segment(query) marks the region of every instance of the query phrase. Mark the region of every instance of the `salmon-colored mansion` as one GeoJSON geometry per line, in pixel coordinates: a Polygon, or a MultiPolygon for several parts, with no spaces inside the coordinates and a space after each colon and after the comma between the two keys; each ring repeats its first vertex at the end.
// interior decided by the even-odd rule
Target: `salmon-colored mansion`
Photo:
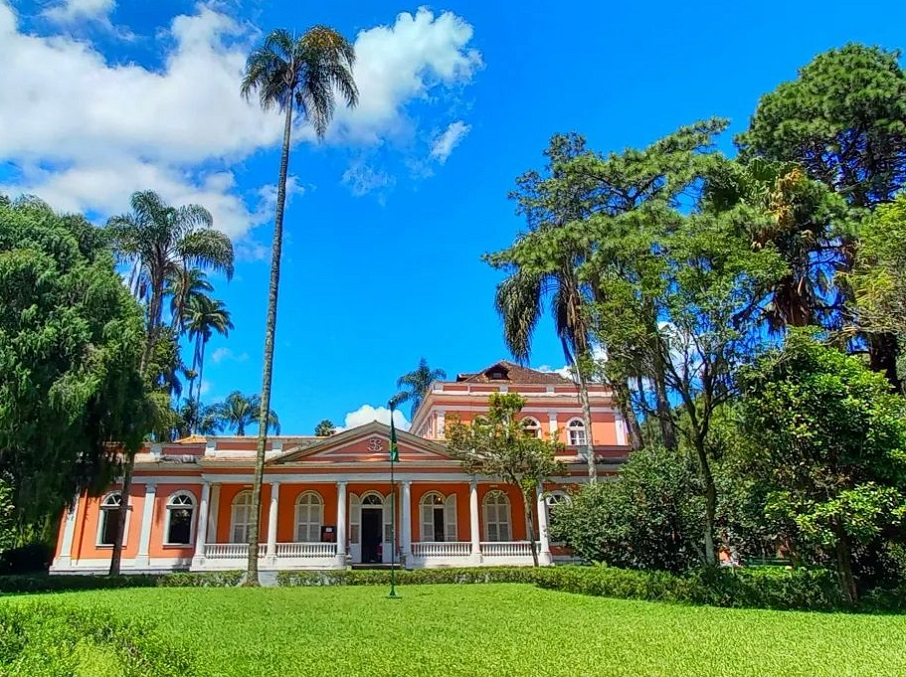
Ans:
{"type": "MultiPolygon", "coordinates": [[[[398,558],[407,568],[532,564],[520,491],[494,478],[468,475],[447,452],[444,442],[445,418],[454,414],[465,422],[487,410],[491,392],[517,392],[527,400],[521,414],[536,435],[555,435],[567,446],[561,459],[567,464],[568,474],[545,486],[533,507],[540,536],[540,562],[548,565],[564,553],[548,541],[548,506],[587,479],[586,449],[592,448],[600,474],[614,473],[629,451],[626,428],[607,385],[590,385],[592,430],[585,429],[575,383],[557,374],[531,370],[503,360],[479,372],[458,375],[454,381],[434,382],[417,410],[409,432],[398,432],[399,462],[395,465],[396,501],[390,500],[389,427],[376,421],[329,436],[277,436],[269,439],[264,479],[260,544],[260,570],[335,569],[357,564],[390,563],[395,539],[398,558]],[[393,538],[392,505],[397,505],[398,539],[393,538]]],[[[137,456],[126,521],[122,568],[123,572],[203,571],[245,568],[256,439],[251,436],[192,437],[172,443],[150,444],[137,456]]],[[[117,484],[98,497],[80,496],[63,518],[51,573],[104,573],[109,566],[121,498],[117,484]]]]}

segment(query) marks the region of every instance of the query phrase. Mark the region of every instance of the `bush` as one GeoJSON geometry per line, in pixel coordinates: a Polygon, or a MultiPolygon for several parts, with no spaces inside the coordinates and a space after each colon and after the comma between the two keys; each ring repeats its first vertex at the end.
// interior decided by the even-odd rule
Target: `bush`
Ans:
{"type": "MultiPolygon", "coordinates": [[[[505,583],[535,583],[542,570],[529,567],[485,567],[483,568],[454,568],[401,570],[396,572],[396,582],[401,585],[438,584],[505,583]]],[[[365,585],[390,585],[390,572],[386,570],[336,570],[334,571],[282,571],[277,574],[278,585],[288,587],[332,585],[360,586],[365,585]]]]}
{"type": "Polygon", "coordinates": [[[0,605],[0,674],[10,677],[62,677],[76,674],[177,677],[199,674],[189,647],[174,645],[164,640],[142,623],[122,621],[99,609],[77,609],[55,604],[0,605]]]}
{"type": "Polygon", "coordinates": [[[53,557],[53,549],[43,543],[32,543],[22,547],[10,549],[0,553],[0,575],[16,575],[40,573],[47,573],[53,557]]]}
{"type": "Polygon", "coordinates": [[[20,594],[146,587],[218,587],[237,586],[241,581],[244,574],[240,570],[220,572],[190,573],[171,573],[156,575],[135,575],[105,576],[73,575],[58,576],[42,575],[20,576],[0,576],[0,594],[20,594]]]}
{"type": "Polygon", "coordinates": [[[843,610],[848,608],[840,592],[837,580],[833,573],[825,570],[785,569],[774,567],[743,569],[713,568],[703,569],[684,575],[613,568],[604,564],[590,567],[565,566],[545,569],[538,572],[537,583],[541,588],[598,596],[651,601],[674,602],[737,608],[791,609],[821,611],[843,610]]]}

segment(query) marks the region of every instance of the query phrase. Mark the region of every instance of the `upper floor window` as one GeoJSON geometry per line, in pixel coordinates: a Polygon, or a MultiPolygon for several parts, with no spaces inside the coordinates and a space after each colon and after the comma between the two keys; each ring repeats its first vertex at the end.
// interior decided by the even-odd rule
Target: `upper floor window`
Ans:
{"type": "Polygon", "coordinates": [[[172,495],[168,500],[166,508],[166,545],[190,545],[192,541],[193,514],[195,507],[194,497],[188,492],[179,492],[172,495]]]}
{"type": "Polygon", "coordinates": [[[571,420],[567,426],[568,442],[569,446],[585,446],[587,443],[587,435],[584,422],[578,419],[571,420]]]}
{"type": "Polygon", "coordinates": [[[538,438],[542,438],[542,433],[541,424],[534,418],[530,417],[523,419],[522,423],[525,430],[531,435],[538,438]]]}
{"type": "MultiPolygon", "coordinates": [[[[121,493],[117,491],[106,495],[101,502],[99,520],[97,540],[97,545],[108,546],[113,546],[116,542],[120,521],[120,509],[122,501],[121,493]]],[[[124,543],[125,541],[125,531],[124,533],[124,543]]]]}

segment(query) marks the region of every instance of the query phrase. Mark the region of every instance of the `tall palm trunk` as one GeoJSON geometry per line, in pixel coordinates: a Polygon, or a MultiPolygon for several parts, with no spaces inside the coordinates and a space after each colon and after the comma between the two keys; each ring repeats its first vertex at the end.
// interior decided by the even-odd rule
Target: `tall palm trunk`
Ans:
{"type": "MultiPolygon", "coordinates": [[[[125,458],[121,491],[121,501],[118,513],[117,533],[111,555],[109,575],[114,576],[120,573],[126,522],[130,507],[129,502],[136,453],[138,449],[124,449],[125,458]]],[[[143,380],[147,382],[147,372],[150,362],[150,358],[156,338],[157,330],[161,320],[162,310],[163,280],[155,281],[152,288],[152,293],[149,309],[148,327],[145,346],[140,364],[140,373],[143,380]]]]}
{"type": "Polygon", "coordinates": [[[206,345],[208,338],[202,334],[199,336],[198,359],[198,375],[197,373],[198,383],[195,400],[196,402],[196,417],[200,415],[201,403],[201,392],[203,379],[204,359],[206,345]]]}
{"type": "Polygon", "coordinates": [[[270,407],[275,329],[277,316],[278,293],[282,248],[283,223],[292,123],[292,92],[286,110],[285,122],[275,215],[275,224],[272,247],[272,257],[265,336],[263,372],[255,471],[252,495],[253,508],[249,528],[249,540],[246,585],[259,586],[258,573],[259,529],[261,513],[261,491],[263,479],[270,407]]]}
{"type": "Polygon", "coordinates": [[[592,420],[587,381],[584,371],[584,366],[581,362],[588,357],[583,355],[573,361],[573,365],[576,371],[580,404],[583,412],[583,421],[586,432],[586,458],[589,481],[591,483],[595,483],[597,478],[596,462],[593,443],[592,430],[592,420]]]}
{"type": "Polygon", "coordinates": [[[523,489],[522,492],[523,496],[524,512],[526,532],[530,545],[530,551],[532,556],[534,568],[539,566],[539,555],[537,549],[537,544],[536,540],[532,507],[532,494],[534,494],[534,488],[530,492],[523,489]]]}
{"type": "Polygon", "coordinates": [[[630,388],[628,381],[616,379],[611,383],[614,396],[615,402],[625,421],[628,429],[629,439],[631,449],[635,451],[641,449],[644,443],[642,431],[631,402],[630,388]]]}

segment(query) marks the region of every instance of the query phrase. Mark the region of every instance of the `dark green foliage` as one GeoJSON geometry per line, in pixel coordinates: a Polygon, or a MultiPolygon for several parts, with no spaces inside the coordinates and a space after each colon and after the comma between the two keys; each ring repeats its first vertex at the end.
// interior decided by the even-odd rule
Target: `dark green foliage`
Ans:
{"type": "Polygon", "coordinates": [[[31,543],[21,547],[8,549],[0,553],[0,576],[30,574],[47,572],[53,558],[53,548],[44,543],[31,543]]]}
{"type": "Polygon", "coordinates": [[[601,562],[620,567],[680,572],[701,564],[703,560],[703,553],[699,542],[704,523],[704,502],[695,466],[676,452],[656,447],[647,447],[632,454],[622,467],[620,475],[612,481],[585,486],[572,497],[572,501],[559,503],[552,511],[551,539],[566,542],[586,562],[601,562]]]}
{"type": "Polygon", "coordinates": [[[115,463],[113,442],[135,448],[142,442],[149,413],[138,368],[143,339],[141,312],[123,285],[101,231],[78,216],[61,216],[39,201],[25,200],[0,206],[0,472],[13,491],[11,500],[21,523],[32,524],[57,514],[78,490],[106,485],[115,463]]]}
{"type": "Polygon", "coordinates": [[[901,397],[890,393],[883,377],[870,371],[861,360],[821,344],[810,333],[792,332],[783,348],[768,353],[742,372],[742,407],[749,444],[749,470],[773,486],[767,497],[766,513],[795,523],[801,544],[834,556],[843,588],[853,601],[857,598],[853,569],[855,551],[880,540],[903,541],[902,521],[906,512],[906,496],[902,489],[906,480],[906,403],[901,397]]]}
{"type": "Polygon", "coordinates": [[[0,607],[0,674],[11,677],[67,677],[71,675],[121,675],[125,677],[142,677],[150,675],[157,677],[187,677],[204,673],[196,669],[191,648],[165,640],[147,625],[137,621],[123,621],[100,609],[80,608],[43,602],[32,604],[5,604],[0,607]]]}
{"type": "Polygon", "coordinates": [[[796,80],[784,83],[761,99],[747,131],[736,139],[744,155],[802,163],[810,176],[831,186],[854,206],[867,207],[890,200],[906,181],[906,74],[900,66],[898,52],[855,44],[821,53],[801,70],[796,80]]]}
{"type": "Polygon", "coordinates": [[[242,579],[242,571],[225,571],[223,572],[185,573],[180,572],[155,575],[130,575],[108,576],[77,575],[65,576],[58,575],[0,576],[0,595],[5,594],[15,595],[86,590],[95,590],[150,587],[226,587],[239,585],[242,579]]]}
{"type": "Polygon", "coordinates": [[[598,565],[591,567],[560,567],[544,571],[538,582],[539,587],[598,596],[739,608],[827,611],[847,608],[833,573],[824,570],[788,569],[778,567],[746,569],[704,568],[683,576],[663,572],[633,571],[598,565]]]}
{"type": "MultiPolygon", "coordinates": [[[[397,585],[444,584],[500,583],[535,583],[543,569],[524,567],[485,567],[483,568],[448,568],[403,570],[395,572],[397,585]]],[[[291,571],[282,571],[277,574],[278,585],[288,587],[345,585],[352,586],[375,585],[390,585],[390,571],[374,570],[291,571]]]]}

